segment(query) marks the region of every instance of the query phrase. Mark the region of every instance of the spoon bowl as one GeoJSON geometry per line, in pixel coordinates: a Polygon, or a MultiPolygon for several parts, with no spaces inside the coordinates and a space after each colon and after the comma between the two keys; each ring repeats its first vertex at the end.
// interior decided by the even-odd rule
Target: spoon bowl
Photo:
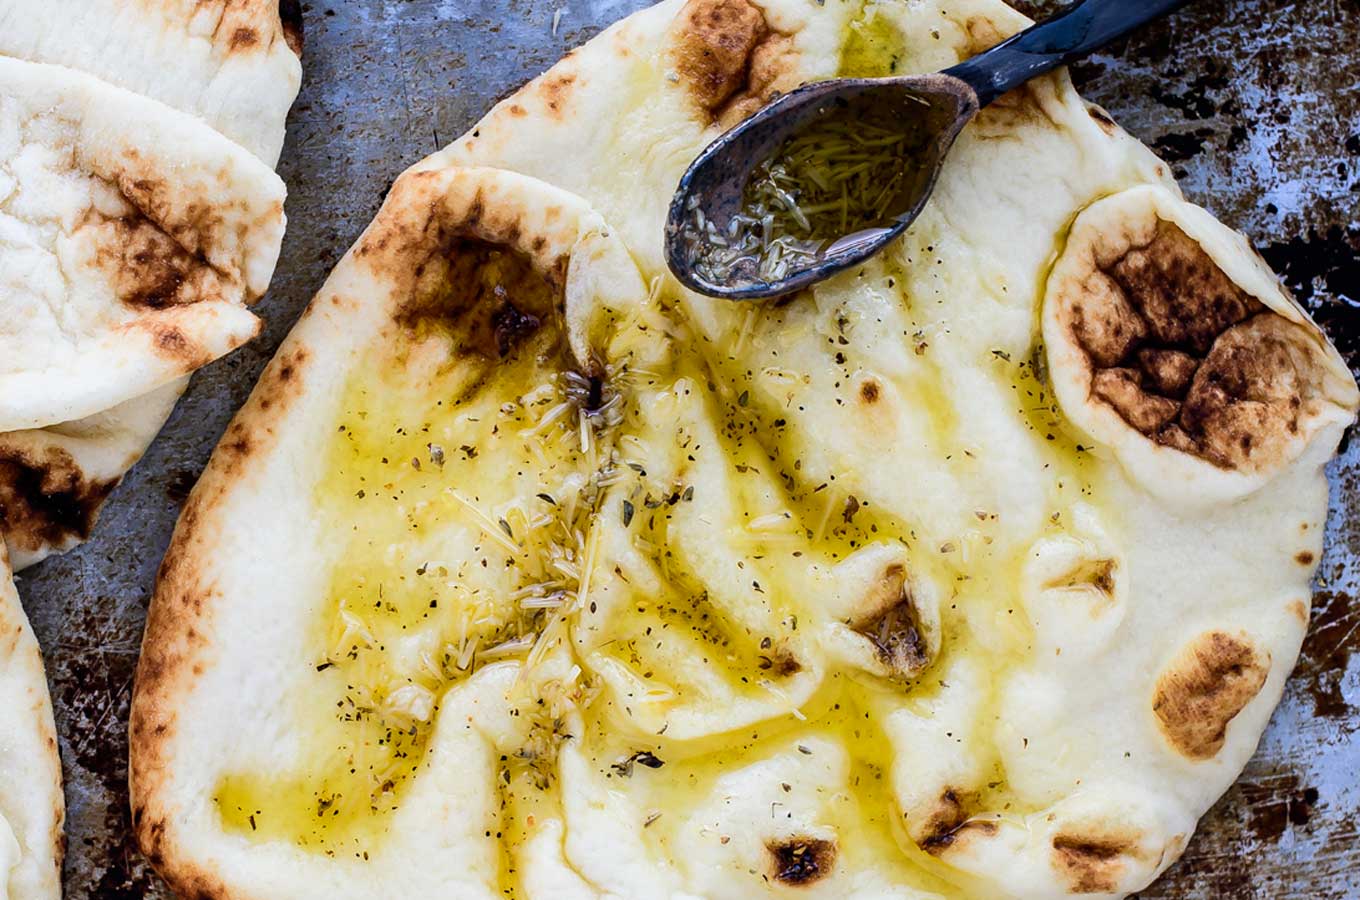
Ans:
{"type": "Polygon", "coordinates": [[[943,159],[960,131],[979,109],[976,93],[964,81],[946,74],[874,79],[848,79],[810,83],[780,97],[711,143],[683,175],[666,219],[665,246],[669,268],[685,286],[705,294],[741,300],[759,299],[797,291],[861,261],[901,234],[919,214],[934,187],[943,159]],[[744,188],[754,160],[767,159],[791,138],[826,116],[869,104],[900,117],[903,128],[928,136],[910,160],[901,161],[909,176],[894,199],[892,221],[863,228],[832,240],[813,263],[775,281],[762,278],[755,263],[735,266],[730,278],[716,282],[699,263],[707,238],[702,223],[713,223],[721,233],[742,208],[744,188]]]}

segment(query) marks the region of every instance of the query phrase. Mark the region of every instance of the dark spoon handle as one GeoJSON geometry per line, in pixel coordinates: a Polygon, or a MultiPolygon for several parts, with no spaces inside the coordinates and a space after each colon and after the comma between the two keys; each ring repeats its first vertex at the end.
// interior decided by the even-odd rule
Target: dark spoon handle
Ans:
{"type": "Polygon", "coordinates": [[[1001,95],[1044,73],[1082,58],[1122,36],[1185,5],[1191,0],[1082,0],[1067,10],[1037,24],[983,53],[949,69],[944,73],[961,79],[976,90],[980,106],[986,106],[1001,95]]]}

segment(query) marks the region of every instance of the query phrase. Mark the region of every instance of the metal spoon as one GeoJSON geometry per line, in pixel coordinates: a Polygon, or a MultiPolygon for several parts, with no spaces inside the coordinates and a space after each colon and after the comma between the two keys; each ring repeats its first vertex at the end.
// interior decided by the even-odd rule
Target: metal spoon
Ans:
{"type": "Polygon", "coordinates": [[[1083,57],[1126,34],[1185,5],[1190,0],[1085,0],[991,49],[942,72],[931,75],[818,81],[783,95],[711,143],[684,173],[670,206],[665,233],[667,263],[672,272],[686,286],[707,295],[739,300],[768,298],[798,291],[865,260],[905,231],[928,201],[944,159],[959,133],[981,108],[1032,78],[1083,57]],[[921,150],[903,164],[919,167],[909,189],[898,196],[891,226],[862,228],[838,238],[814,257],[794,265],[778,280],[767,281],[748,270],[715,284],[695,269],[707,237],[695,229],[696,211],[721,231],[742,206],[744,188],[754,169],[806,125],[833,109],[865,103],[901,108],[903,115],[918,118],[911,125],[928,135],[921,150]]]}

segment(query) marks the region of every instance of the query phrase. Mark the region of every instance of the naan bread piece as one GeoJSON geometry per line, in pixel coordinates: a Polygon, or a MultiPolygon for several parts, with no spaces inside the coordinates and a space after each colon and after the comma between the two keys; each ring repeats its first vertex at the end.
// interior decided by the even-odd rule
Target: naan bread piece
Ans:
{"type": "Polygon", "coordinates": [[[128,3],[123,0],[0,0],[0,56],[69,66],[202,119],[273,167],[277,162],[284,138],[284,121],[300,86],[301,15],[296,0],[159,0],[128,3]],[[280,13],[292,10],[286,20],[280,13]]]}
{"type": "Polygon", "coordinates": [[[266,289],[277,258],[284,225],[282,181],[258,159],[187,115],[74,71],[52,66],[0,58],[0,159],[0,280],[4,293],[4,330],[0,337],[0,432],[35,428],[88,416],[161,387],[254,337],[259,322],[245,307],[266,289]]]}
{"type": "Polygon", "coordinates": [[[8,545],[12,567],[17,571],[76,545],[90,536],[99,510],[127,470],[142,456],[149,441],[169,416],[188,379],[181,379],[142,397],[138,397],[81,420],[39,429],[0,433],[0,535],[8,545]]]}
{"type": "Polygon", "coordinates": [[[0,541],[0,769],[0,896],[10,900],[55,900],[61,896],[60,876],[63,841],[64,804],[55,727],[41,655],[13,584],[5,545],[0,541]]]}
{"type": "MultiPolygon", "coordinates": [[[[377,236],[352,250],[285,347],[187,510],[153,605],[134,709],[134,791],[139,833],[157,865],[181,887],[210,872],[217,894],[254,897],[277,871],[341,892],[441,831],[449,845],[413,869],[420,879],[461,855],[475,872],[486,845],[434,817],[412,837],[396,826],[433,750],[398,740],[404,763],[362,762],[396,776],[362,825],[334,809],[335,785],[240,774],[335,768],[333,752],[301,735],[423,734],[382,724],[440,718],[440,703],[480,677],[433,675],[450,660],[480,668],[481,623],[503,629],[510,608],[555,610],[523,634],[496,630],[492,657],[518,661],[517,690],[552,711],[553,737],[505,755],[533,762],[533,802],[501,792],[498,823],[505,863],[482,887],[526,897],[862,896],[1036,898],[1123,896],[1143,888],[1181,854],[1199,818],[1243,769],[1276,703],[1303,637],[1328,500],[1323,468],[1357,405],[1354,386],[1316,329],[1279,290],[1246,244],[1182,201],[1163,164],[1053,73],[1001,99],[964,130],[924,214],[884,255],[792,299],[738,305],[685,293],[666,273],[660,245],[672,186],[708,140],[771,93],[813,78],[936,71],[1006,39],[1028,20],[994,0],[821,4],[813,0],[670,0],[618,23],[495,108],[464,137],[403,175],[396,195],[496,168],[495,183],[533,183],[551,209],[563,193],[595,213],[641,274],[592,280],[628,289],[566,291],[564,337],[483,377],[426,348],[449,332],[427,324],[380,352],[393,328],[367,296],[394,296],[361,272],[377,236]],[[1230,283],[1265,328],[1215,330],[1193,375],[1259,410],[1264,453],[1226,493],[1212,479],[1159,489],[1183,465],[1218,472],[1200,444],[1155,448],[1156,469],[1129,463],[1150,441],[1122,416],[1101,431],[1106,399],[1068,383],[1096,380],[1092,355],[1062,356],[1076,339],[1064,275],[1107,246],[1148,248],[1162,220],[1184,231],[1195,264],[1165,272],[1169,309],[1207,284],[1230,283]],[[304,702],[290,691],[332,673],[369,693],[304,702]],[[1232,365],[1263,346],[1287,380],[1240,378],[1232,365]],[[317,718],[316,709],[363,709],[361,729],[317,718]],[[271,717],[244,735],[222,721],[250,715],[271,717]],[[318,838],[318,812],[345,823],[318,838]]],[[[475,283],[491,308],[529,288],[522,271],[459,252],[432,264],[391,237],[400,284],[475,283]]],[[[500,350],[500,332],[545,332],[505,313],[488,329],[472,316],[451,329],[500,350]]],[[[475,218],[497,220],[499,190],[486,189],[475,218]]],[[[448,229],[412,225],[408,232],[437,243],[448,229]]],[[[1155,358],[1143,384],[1175,368],[1155,358]]],[[[369,232],[388,236],[394,207],[369,232]]]]}

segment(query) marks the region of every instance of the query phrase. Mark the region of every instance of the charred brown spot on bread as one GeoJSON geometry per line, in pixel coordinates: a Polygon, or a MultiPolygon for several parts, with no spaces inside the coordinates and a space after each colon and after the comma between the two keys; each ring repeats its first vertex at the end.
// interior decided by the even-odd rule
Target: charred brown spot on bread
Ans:
{"type": "Polygon", "coordinates": [[[304,45],[304,26],[301,0],[279,0],[279,14],[282,31],[287,45],[296,55],[301,56],[304,45]]]}
{"type": "Polygon", "coordinates": [[[198,900],[221,900],[234,896],[224,884],[192,864],[182,859],[175,860],[168,867],[166,848],[167,822],[164,816],[151,816],[144,805],[133,804],[131,822],[139,845],[148,862],[164,877],[176,896],[198,900]]]}
{"type": "Polygon", "coordinates": [[[1080,297],[1072,303],[1070,313],[1071,328],[1076,339],[1098,367],[1109,367],[1117,365],[1139,346],[1147,336],[1147,326],[1137,311],[1114,282],[1102,272],[1092,272],[1080,287],[1080,297]]]}
{"type": "Polygon", "coordinates": [[[1306,329],[1273,313],[1262,313],[1227,330],[1219,338],[1196,374],[1185,400],[1181,424],[1202,449],[1204,456],[1222,466],[1245,468],[1260,459],[1269,460],[1283,453],[1285,445],[1301,432],[1308,402],[1321,375],[1317,349],[1306,329]]]}
{"type": "Polygon", "coordinates": [[[1117,125],[1113,119],[1100,107],[1093,105],[1088,105],[1087,109],[1089,115],[1107,135],[1113,135],[1117,129],[1117,125]]]}
{"type": "Polygon", "coordinates": [[[215,452],[215,456],[219,454],[223,457],[223,464],[227,466],[238,465],[232,458],[243,458],[249,456],[255,448],[255,443],[252,439],[250,430],[243,420],[243,416],[239,415],[228,427],[215,452]]]}
{"type": "MultiPolygon", "coordinates": [[[[281,349],[262,374],[252,395],[252,402],[260,413],[268,413],[268,416],[256,416],[255,433],[265,432],[272,434],[271,423],[281,417],[288,406],[301,394],[303,387],[299,374],[310,355],[305,346],[299,345],[281,349]]],[[[245,441],[247,453],[252,447],[245,428],[229,431],[234,441],[245,441]]]]}
{"type": "Polygon", "coordinates": [[[905,591],[899,601],[881,612],[875,617],[858,625],[857,630],[866,635],[875,645],[883,662],[899,674],[906,674],[918,671],[928,662],[928,650],[917,617],[916,611],[909,595],[905,591]]]}
{"type": "Polygon", "coordinates": [[[1002,95],[985,107],[975,116],[973,125],[977,138],[981,140],[1009,140],[1018,128],[1033,127],[1059,127],[1059,122],[1051,108],[1054,101],[1052,87],[1045,82],[1028,82],[1002,95]]]}
{"type": "Polygon", "coordinates": [[[773,32],[757,45],[752,52],[744,90],[739,91],[724,106],[717,117],[720,124],[730,127],[758,110],[773,99],[783,89],[787,89],[795,85],[789,83],[791,77],[796,71],[796,49],[792,37],[773,32]]]}
{"type": "Polygon", "coordinates": [[[989,836],[996,833],[997,827],[994,822],[983,820],[971,820],[967,805],[974,800],[972,795],[947,787],[942,792],[922,826],[913,830],[919,847],[932,856],[939,856],[969,835],[989,836]]]}
{"type": "Polygon", "coordinates": [[[953,833],[968,817],[960,792],[953,788],[947,786],[941,793],[932,812],[928,818],[920,844],[925,849],[941,844],[946,836],[953,833]]]}
{"type": "Polygon", "coordinates": [[[170,238],[145,219],[138,219],[133,225],[121,220],[119,229],[123,251],[123,265],[118,271],[119,278],[116,287],[118,299],[127,304],[160,308],[180,303],[179,290],[195,267],[196,261],[170,238]]]}
{"type": "Polygon", "coordinates": [[[1076,588],[1090,588],[1113,599],[1115,591],[1118,564],[1115,560],[1107,558],[1084,559],[1065,574],[1046,583],[1045,588],[1071,589],[1076,588]]]}
{"type": "Polygon", "coordinates": [[[1147,325],[1149,336],[1161,346],[1180,349],[1199,355],[1206,353],[1220,333],[1264,308],[1261,303],[1233,282],[1194,239],[1173,223],[1160,219],[1151,241],[1147,245],[1132,247],[1107,268],[1107,272],[1136,307],[1147,325]]]}
{"type": "Polygon", "coordinates": [[[0,531],[10,546],[32,553],[46,547],[63,548],[71,543],[88,538],[100,508],[119,480],[89,480],[72,455],[61,447],[45,446],[40,453],[33,450],[0,444],[0,531]]]}
{"type": "Polygon", "coordinates": [[[860,384],[860,397],[864,403],[871,405],[876,403],[880,396],[880,387],[877,381],[873,379],[867,379],[860,384]]]}
{"type": "Polygon", "coordinates": [[[519,309],[507,299],[493,307],[490,317],[490,325],[496,348],[500,357],[507,357],[513,347],[519,344],[523,339],[532,334],[540,327],[541,321],[539,317],[519,309]]]}
{"type": "Polygon", "coordinates": [[[764,672],[782,678],[789,677],[803,670],[803,665],[796,655],[789,649],[783,645],[779,645],[765,651],[759,657],[758,666],[764,672]]]}
{"type": "Polygon", "coordinates": [[[188,252],[173,238],[144,216],[134,214],[108,223],[107,236],[99,242],[97,263],[110,274],[111,285],[118,300],[130,306],[153,309],[160,309],[192,303],[209,296],[219,295],[216,276],[202,259],[188,252]]]}
{"type": "Polygon", "coordinates": [[[254,28],[248,27],[238,27],[233,29],[229,41],[229,47],[231,51],[239,51],[251,48],[260,42],[260,36],[254,28]]]}
{"type": "MultiPolygon", "coordinates": [[[[68,839],[62,827],[59,823],[54,828],[53,837],[56,845],[54,866],[59,876],[68,848],[68,839]]],[[[49,748],[54,754],[59,752],[57,748],[57,743],[54,737],[48,737],[49,748]]],[[[59,820],[64,817],[64,803],[58,803],[56,818],[59,820]]]]}
{"type": "Polygon", "coordinates": [[[848,623],[852,629],[868,639],[873,645],[881,662],[896,676],[909,677],[920,672],[930,661],[929,646],[918,610],[912,596],[905,569],[902,565],[895,564],[886,567],[865,603],[868,613],[848,623]]]}
{"type": "Polygon", "coordinates": [[[966,37],[966,43],[962,49],[962,55],[969,57],[983,53],[1005,40],[1009,35],[1003,32],[991,18],[984,16],[970,16],[964,24],[963,30],[966,37]]]}
{"type": "Polygon", "coordinates": [[[578,75],[571,71],[550,71],[536,83],[536,88],[549,112],[555,116],[560,116],[568,104],[574,92],[574,87],[578,81],[578,75]]]}
{"type": "Polygon", "coordinates": [[[769,99],[781,76],[792,69],[792,40],[769,29],[761,9],[746,0],[690,0],[678,15],[671,53],[672,63],[697,105],[715,121],[730,124],[752,112],[769,99]]]}
{"type": "MultiPolygon", "coordinates": [[[[391,282],[397,295],[408,298],[407,306],[417,306],[443,287],[449,261],[463,248],[491,247],[519,254],[525,214],[518,206],[498,204],[493,190],[477,186],[470,197],[462,196],[454,203],[441,186],[446,177],[440,171],[427,170],[405,174],[394,183],[382,210],[354,249],[353,256],[366,262],[382,279],[391,282]]],[[[553,257],[535,247],[530,261],[534,269],[559,292],[563,289],[570,258],[566,253],[553,257]]],[[[543,224],[550,225],[561,218],[562,210],[554,204],[534,211],[543,224]]]]}
{"type": "Polygon", "coordinates": [[[211,361],[212,355],[188,336],[180,329],[174,325],[159,323],[154,323],[149,326],[157,352],[180,363],[185,371],[196,369],[211,361]]]}
{"type": "Polygon", "coordinates": [[[1116,893],[1127,864],[1127,857],[1138,854],[1137,841],[1118,835],[1090,835],[1059,833],[1052,838],[1052,863],[1065,879],[1069,893],[1116,893]]]}
{"type": "Polygon", "coordinates": [[[124,161],[124,169],[113,178],[114,184],[127,201],[188,253],[201,260],[203,251],[224,229],[224,220],[220,209],[206,199],[183,203],[176,186],[165,179],[147,174],[149,164],[131,150],[124,161]]]}
{"type": "Polygon", "coordinates": [[[560,307],[561,295],[555,284],[538,271],[526,256],[506,246],[472,239],[461,239],[428,265],[416,296],[399,314],[397,322],[419,336],[433,328],[448,333],[459,351],[475,353],[487,359],[503,359],[532,336],[560,307]]]}
{"type": "Polygon", "coordinates": [[[163,842],[166,825],[164,819],[149,817],[147,813],[146,805],[141,803],[132,803],[131,822],[135,831],[139,836],[143,851],[153,863],[162,857],[160,847],[163,842]]]}
{"type": "Polygon", "coordinates": [[[382,210],[351,256],[388,285],[393,300],[392,325],[409,339],[392,344],[393,352],[430,364],[441,345],[448,356],[476,357],[483,362],[500,360],[531,346],[548,353],[558,353],[566,280],[572,254],[555,249],[575,237],[565,232],[563,208],[551,203],[530,211],[498,181],[487,182],[469,175],[450,178],[442,172],[415,172],[398,178],[382,210]]]}
{"type": "Polygon", "coordinates": [[[1104,559],[1096,561],[1090,569],[1083,573],[1089,580],[1090,584],[1103,593],[1112,594],[1114,589],[1114,574],[1118,565],[1112,560],[1104,559]]]}
{"type": "Polygon", "coordinates": [[[1295,555],[1295,561],[1300,565],[1305,567],[1310,566],[1315,562],[1315,555],[1310,551],[1301,551],[1295,555]]]}
{"type": "Polygon", "coordinates": [[[766,35],[767,29],[762,10],[745,0],[690,0],[678,15],[679,33],[673,52],[676,67],[700,106],[714,112],[739,90],[744,83],[754,48],[766,35]]]}
{"type": "Polygon", "coordinates": [[[945,831],[933,833],[920,844],[921,848],[933,856],[938,856],[953,848],[960,846],[970,837],[990,837],[997,833],[998,828],[995,822],[984,820],[966,820],[945,831]]]}
{"type": "MultiPolygon", "coordinates": [[[[228,227],[221,205],[206,199],[186,200],[171,182],[147,171],[149,165],[136,150],[128,150],[120,162],[121,170],[111,177],[111,182],[132,209],[119,217],[106,217],[91,212],[80,227],[93,235],[94,265],[105,274],[118,301],[140,309],[164,309],[209,300],[231,299],[252,302],[255,298],[234,264],[214,263],[208,259],[212,247],[240,239],[240,223],[228,227]]],[[[282,206],[275,203],[259,222],[282,213],[282,206]]]]}
{"type": "Polygon", "coordinates": [[[766,841],[766,848],[770,855],[770,874],[774,881],[793,886],[809,885],[829,875],[835,866],[837,855],[837,846],[835,841],[811,837],[794,837],[785,839],[766,841]]]}
{"type": "Polygon", "coordinates": [[[1164,396],[1181,399],[1188,389],[1195,372],[1200,362],[1188,353],[1176,350],[1151,347],[1145,347],[1137,350],[1138,369],[1152,390],[1164,396]]]}
{"type": "MultiPolygon", "coordinates": [[[[155,591],[147,621],[142,654],[138,660],[129,725],[134,813],[134,829],[144,851],[154,860],[161,851],[166,826],[161,816],[145,811],[148,797],[155,803],[164,782],[166,741],[176,725],[175,693],[185,689],[194,661],[202,658],[199,646],[206,641],[203,622],[218,591],[207,579],[201,561],[207,539],[200,532],[208,510],[218,504],[227,484],[236,482],[240,458],[223,461],[220,445],[196,489],[188,498],[157,573],[155,591]]],[[[245,434],[239,416],[228,433],[245,434]]]]}
{"type": "Polygon", "coordinates": [[[1290,602],[1288,609],[1302,624],[1307,625],[1309,618],[1309,605],[1305,601],[1296,599],[1290,602]]]}
{"type": "Polygon", "coordinates": [[[1143,387],[1144,374],[1141,370],[1129,368],[1110,368],[1096,371],[1092,381],[1092,394],[1114,407],[1131,426],[1146,434],[1155,434],[1177,417],[1181,407],[1175,400],[1145,391],[1143,387]]]}
{"type": "Polygon", "coordinates": [[[1186,646],[1157,681],[1152,704],[1153,713],[1166,740],[1178,752],[1193,761],[1215,757],[1224,744],[1227,725],[1260,691],[1269,673],[1270,654],[1254,645],[1246,635],[1215,630],[1202,634],[1186,646]]]}
{"type": "Polygon", "coordinates": [[[1068,322],[1072,335],[1091,361],[1091,398],[1113,410],[1131,427],[1157,443],[1196,456],[1222,469],[1254,471],[1278,461],[1299,432],[1322,377],[1320,350],[1305,327],[1271,311],[1236,284],[1195,240],[1173,223],[1159,219],[1150,239],[1134,246],[1088,275],[1068,305],[1068,322]]]}

